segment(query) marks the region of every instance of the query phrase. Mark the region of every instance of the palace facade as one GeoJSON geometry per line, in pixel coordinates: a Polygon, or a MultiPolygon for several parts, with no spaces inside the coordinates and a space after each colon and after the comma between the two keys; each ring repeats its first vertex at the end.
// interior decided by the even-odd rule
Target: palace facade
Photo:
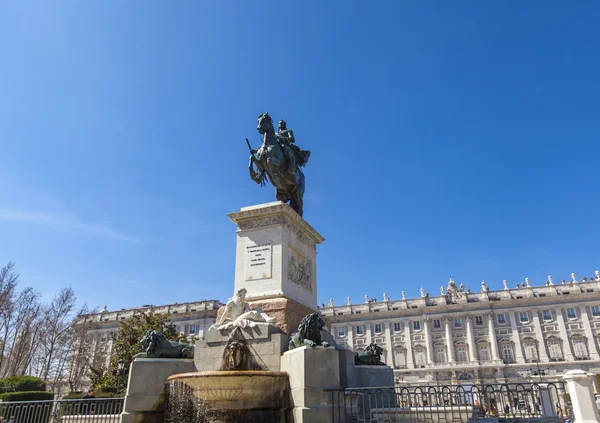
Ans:
{"type": "MultiPolygon", "coordinates": [[[[514,288],[492,291],[483,281],[477,293],[458,285],[451,280],[438,296],[432,296],[421,290],[421,298],[409,299],[392,300],[384,294],[383,302],[366,297],[363,304],[352,304],[349,298],[347,305],[335,306],[332,301],[319,309],[330,323],[331,332],[338,344],[359,352],[373,342],[384,348],[382,360],[394,368],[397,383],[433,384],[466,381],[500,383],[526,379],[534,381],[557,381],[570,369],[581,369],[600,374],[600,271],[595,276],[578,280],[573,273],[571,281],[553,282],[550,276],[543,286],[531,286],[528,280],[514,288]]],[[[112,343],[110,333],[117,332],[121,322],[140,312],[151,311],[168,314],[178,330],[187,336],[201,338],[216,319],[218,309],[224,304],[216,300],[143,307],[113,311],[104,310],[83,317],[79,323],[87,327],[85,338],[90,364],[108,363],[112,343]]]]}
{"type": "Polygon", "coordinates": [[[365,299],[364,304],[350,304],[335,306],[331,300],[327,307],[322,306],[321,312],[331,323],[331,331],[338,344],[345,345],[358,352],[374,342],[385,349],[382,360],[394,368],[396,382],[400,384],[412,383],[431,384],[470,380],[489,383],[504,383],[513,380],[551,381],[562,380],[563,373],[572,369],[581,369],[600,374],[600,274],[597,270],[595,276],[578,281],[574,273],[570,282],[565,281],[555,284],[549,276],[544,286],[532,287],[528,280],[511,290],[504,281],[504,290],[491,291],[483,281],[478,293],[457,285],[450,279],[447,288],[441,287],[439,296],[431,296],[421,289],[421,298],[409,299],[391,300],[385,293],[383,301],[365,299]]]}

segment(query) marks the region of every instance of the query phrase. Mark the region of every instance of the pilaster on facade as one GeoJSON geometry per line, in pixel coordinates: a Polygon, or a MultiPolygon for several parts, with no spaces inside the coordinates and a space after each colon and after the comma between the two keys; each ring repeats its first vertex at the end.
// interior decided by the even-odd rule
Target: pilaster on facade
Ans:
{"type": "Polygon", "coordinates": [[[448,317],[444,318],[445,328],[445,333],[447,349],[448,359],[448,363],[452,365],[456,363],[454,352],[454,341],[451,326],[452,319],[448,317]]]}
{"type": "Polygon", "coordinates": [[[431,334],[431,330],[430,326],[431,322],[429,317],[424,317],[423,320],[425,337],[426,339],[426,348],[427,366],[434,366],[433,353],[433,344],[431,334]]]}
{"type": "Polygon", "coordinates": [[[574,360],[574,355],[572,349],[571,343],[567,333],[565,321],[562,308],[558,308],[554,310],[556,314],[557,319],[557,323],[560,335],[562,342],[564,352],[564,356],[567,361],[570,361],[574,360]]]}
{"type": "Polygon", "coordinates": [[[549,362],[549,360],[546,343],[544,337],[540,321],[539,310],[535,309],[532,311],[533,321],[535,329],[534,331],[538,342],[539,358],[541,362],[549,362]]]}
{"type": "Polygon", "coordinates": [[[587,307],[581,305],[580,312],[583,323],[585,335],[588,341],[589,346],[588,346],[591,360],[600,360],[600,355],[598,350],[598,346],[594,335],[592,329],[587,310],[587,307]]]}
{"type": "Polygon", "coordinates": [[[351,325],[348,325],[346,330],[347,330],[346,340],[349,347],[354,348],[354,335],[353,331],[354,327],[351,323],[351,325]]]}
{"type": "Polygon", "coordinates": [[[478,357],[477,355],[475,339],[472,326],[472,321],[471,316],[466,315],[464,318],[466,325],[466,329],[468,342],[469,354],[471,362],[478,362],[478,357]]]}
{"type": "Polygon", "coordinates": [[[386,359],[386,363],[390,366],[394,367],[393,355],[392,340],[392,333],[391,322],[387,321],[386,323],[385,321],[385,337],[386,359]]]}
{"type": "Polygon", "coordinates": [[[413,369],[415,368],[414,364],[412,342],[410,328],[410,321],[405,319],[402,323],[404,327],[404,337],[406,352],[406,364],[408,369],[413,369]]]}
{"type": "Polygon", "coordinates": [[[495,329],[493,315],[490,313],[485,315],[487,319],[488,323],[488,338],[491,348],[492,360],[496,362],[500,362],[501,360],[499,354],[498,346],[495,329]]]}
{"type": "Polygon", "coordinates": [[[525,359],[522,345],[516,322],[515,312],[509,312],[508,314],[510,322],[513,342],[515,347],[515,359],[518,364],[525,364],[525,359]]]}
{"type": "Polygon", "coordinates": [[[365,324],[366,329],[365,334],[365,343],[366,345],[370,345],[373,342],[372,337],[372,324],[369,322],[368,322],[366,323],[365,324]]]}

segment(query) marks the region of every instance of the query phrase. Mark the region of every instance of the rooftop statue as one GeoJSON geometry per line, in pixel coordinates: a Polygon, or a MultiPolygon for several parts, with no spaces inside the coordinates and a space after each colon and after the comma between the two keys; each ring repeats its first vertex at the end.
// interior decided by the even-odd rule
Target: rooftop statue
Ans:
{"type": "Polygon", "coordinates": [[[264,313],[263,313],[261,309],[251,310],[248,303],[245,301],[246,289],[242,288],[231,298],[228,301],[225,307],[225,310],[218,322],[211,326],[210,330],[216,329],[222,331],[232,329],[238,327],[240,328],[253,327],[259,324],[271,324],[275,320],[264,313]]]}
{"type": "Polygon", "coordinates": [[[455,282],[450,277],[446,291],[446,296],[447,302],[455,304],[459,302],[463,299],[464,286],[465,285],[461,284],[461,290],[458,289],[455,282]]]}
{"type": "Polygon", "coordinates": [[[248,139],[246,139],[250,152],[249,170],[251,179],[262,186],[269,180],[276,189],[276,200],[288,203],[301,217],[303,213],[303,197],[305,189],[305,177],[300,168],[306,165],[310,156],[310,151],[301,149],[295,145],[295,139],[292,131],[288,129],[285,121],[280,120],[277,133],[274,129],[272,120],[268,113],[263,113],[258,118],[257,130],[263,137],[262,145],[256,150],[251,148],[248,139]]]}

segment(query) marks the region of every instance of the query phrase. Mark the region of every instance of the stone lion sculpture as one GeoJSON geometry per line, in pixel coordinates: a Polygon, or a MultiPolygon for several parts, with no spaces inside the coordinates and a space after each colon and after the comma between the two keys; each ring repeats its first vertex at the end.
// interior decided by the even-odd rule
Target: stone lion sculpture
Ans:
{"type": "Polygon", "coordinates": [[[292,338],[289,343],[289,349],[291,350],[305,345],[313,348],[317,346],[329,347],[329,343],[321,339],[321,330],[325,327],[325,323],[317,311],[308,315],[303,318],[298,328],[298,332],[292,338]]]}
{"type": "Polygon", "coordinates": [[[145,351],[136,355],[133,358],[173,358],[177,359],[184,358],[194,358],[194,346],[190,344],[169,341],[161,332],[154,330],[148,332],[147,330],[140,343],[145,351]]]}
{"type": "Polygon", "coordinates": [[[365,348],[365,350],[359,353],[355,353],[355,365],[386,365],[380,359],[383,352],[383,348],[373,343],[365,348]]]}

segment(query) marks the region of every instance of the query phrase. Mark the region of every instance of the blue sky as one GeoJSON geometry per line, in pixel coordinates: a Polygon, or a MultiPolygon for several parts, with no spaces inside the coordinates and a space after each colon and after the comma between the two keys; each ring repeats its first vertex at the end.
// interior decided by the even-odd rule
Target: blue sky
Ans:
{"type": "Polygon", "coordinates": [[[225,215],[245,206],[274,200],[274,188],[257,186],[248,178],[246,136],[257,146],[256,118],[262,111],[287,121],[301,147],[313,151],[306,172],[305,217],[326,239],[318,254],[318,302],[342,303],[349,294],[358,303],[365,296],[399,298],[402,289],[415,298],[421,285],[434,294],[450,277],[476,290],[482,279],[497,290],[506,278],[511,286],[527,277],[541,285],[551,273],[556,281],[575,273],[589,277],[600,265],[598,247],[600,99],[600,2],[400,1],[380,2],[179,2],[67,1],[40,2],[11,0],[0,3],[0,152],[0,262],[15,261],[23,282],[49,296],[71,285],[82,302],[112,308],[216,298],[224,301],[232,294],[235,256],[235,228],[225,215]]]}

